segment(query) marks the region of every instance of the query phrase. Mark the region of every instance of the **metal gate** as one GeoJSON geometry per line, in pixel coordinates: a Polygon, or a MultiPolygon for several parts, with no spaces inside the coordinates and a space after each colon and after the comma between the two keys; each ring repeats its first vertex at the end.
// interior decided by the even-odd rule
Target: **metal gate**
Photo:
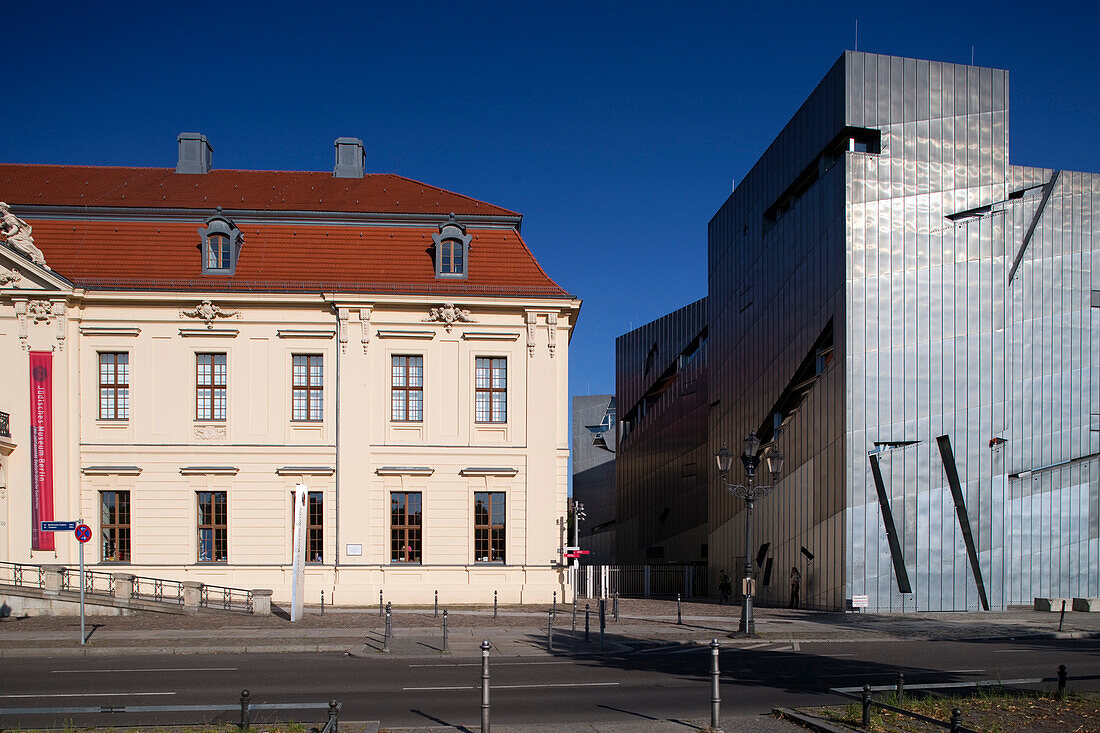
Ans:
{"type": "Polygon", "coordinates": [[[621,597],[654,598],[672,598],[679,594],[684,598],[707,597],[707,566],[703,564],[686,565],[582,565],[577,568],[576,581],[576,593],[579,598],[607,598],[616,593],[621,597]]]}

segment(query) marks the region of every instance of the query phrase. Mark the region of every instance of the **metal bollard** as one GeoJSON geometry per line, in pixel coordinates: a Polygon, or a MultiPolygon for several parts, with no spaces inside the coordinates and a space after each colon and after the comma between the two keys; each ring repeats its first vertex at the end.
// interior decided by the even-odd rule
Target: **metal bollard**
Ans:
{"type": "Polygon", "coordinates": [[[710,644],[711,652],[711,675],[712,679],[711,694],[711,728],[717,730],[719,726],[720,708],[720,681],[719,658],[719,651],[720,645],[715,637],[710,644]]]}
{"type": "Polygon", "coordinates": [[[606,623],[606,600],[601,598],[599,602],[600,641],[600,649],[604,649],[604,639],[606,623]]]}
{"type": "Polygon", "coordinates": [[[1066,666],[1063,664],[1059,666],[1057,674],[1058,684],[1056,696],[1057,699],[1061,700],[1065,699],[1067,678],[1067,671],[1066,666]]]}
{"type": "Polygon", "coordinates": [[[897,677],[896,690],[897,699],[900,701],[904,694],[904,677],[903,673],[898,673],[897,677]]]}
{"type": "Polygon", "coordinates": [[[960,708],[953,708],[951,713],[950,726],[951,733],[962,733],[962,720],[961,718],[962,714],[960,708]]]}
{"type": "Polygon", "coordinates": [[[321,596],[321,609],[320,613],[323,617],[324,613],[324,592],[323,588],[320,592],[321,596]]]}
{"type": "Polygon", "coordinates": [[[243,730],[247,730],[250,726],[250,692],[247,688],[241,691],[240,707],[241,706],[240,728],[243,730]]]}
{"type": "Polygon", "coordinates": [[[683,625],[682,616],[682,609],[681,594],[677,592],[677,625],[683,625]]]}
{"type": "Polygon", "coordinates": [[[1061,611],[1058,631],[1062,633],[1066,607],[1066,600],[1062,600],[1061,607],[1061,611]]]}
{"type": "Polygon", "coordinates": [[[438,617],[439,613],[438,596],[438,590],[434,590],[434,617],[438,617]]]}
{"type": "Polygon", "coordinates": [[[572,612],[571,629],[571,633],[575,633],[576,629],[577,602],[575,594],[572,603],[572,612]]]}
{"type": "Polygon", "coordinates": [[[548,652],[552,651],[553,631],[552,622],[553,624],[553,611],[548,609],[547,643],[547,650],[548,652]]]}
{"type": "Polygon", "coordinates": [[[862,691],[862,728],[868,728],[870,724],[871,696],[871,693],[869,684],[864,684],[862,691]]]}
{"type": "Polygon", "coordinates": [[[494,608],[493,615],[494,619],[498,619],[498,591],[494,589],[494,608]]]}
{"type": "Polygon", "coordinates": [[[552,611],[555,618],[556,618],[556,603],[557,595],[556,590],[553,592],[552,611]]]}
{"type": "Polygon", "coordinates": [[[448,636],[448,613],[446,609],[443,611],[442,632],[442,653],[449,653],[448,636]]]}
{"type": "Polygon", "coordinates": [[[480,646],[482,653],[482,692],[481,715],[481,733],[490,733],[489,713],[490,707],[489,662],[489,651],[491,647],[489,640],[483,640],[480,646]]]}
{"type": "Polygon", "coordinates": [[[590,610],[589,603],[586,602],[585,607],[585,637],[584,635],[585,642],[590,642],[590,610]]]}
{"type": "Polygon", "coordinates": [[[328,716],[329,724],[327,727],[332,733],[338,733],[338,719],[339,703],[335,700],[329,700],[328,716]]]}
{"type": "Polygon", "coordinates": [[[383,592],[380,588],[379,593],[379,617],[383,616],[383,592]]]}
{"type": "Polygon", "coordinates": [[[387,602],[385,613],[385,630],[383,652],[390,652],[390,642],[392,631],[392,617],[391,604],[387,602]]]}
{"type": "Polygon", "coordinates": [[[613,617],[615,622],[619,622],[620,618],[619,613],[619,593],[616,591],[613,596],[613,617]]]}

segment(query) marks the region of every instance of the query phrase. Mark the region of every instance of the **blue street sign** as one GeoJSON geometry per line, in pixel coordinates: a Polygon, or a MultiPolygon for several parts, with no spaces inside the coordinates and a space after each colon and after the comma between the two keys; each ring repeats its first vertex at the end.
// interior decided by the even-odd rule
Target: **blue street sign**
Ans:
{"type": "Polygon", "coordinates": [[[76,529],[77,523],[76,521],[41,521],[41,531],[46,532],[73,531],[76,529]]]}

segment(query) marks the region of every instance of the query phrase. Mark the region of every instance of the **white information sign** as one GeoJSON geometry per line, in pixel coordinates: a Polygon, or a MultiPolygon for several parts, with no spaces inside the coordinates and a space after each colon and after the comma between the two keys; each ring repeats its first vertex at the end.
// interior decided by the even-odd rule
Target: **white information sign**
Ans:
{"type": "Polygon", "coordinates": [[[296,622],[300,620],[303,612],[305,560],[307,539],[306,532],[306,525],[308,509],[308,491],[302,483],[298,483],[295,488],[294,503],[295,508],[294,517],[293,571],[292,586],[291,621],[296,622]]]}

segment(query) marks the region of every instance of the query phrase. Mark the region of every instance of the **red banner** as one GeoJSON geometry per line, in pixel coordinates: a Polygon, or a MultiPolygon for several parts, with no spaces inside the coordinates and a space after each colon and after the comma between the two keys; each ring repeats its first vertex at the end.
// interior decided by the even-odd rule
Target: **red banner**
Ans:
{"type": "Polygon", "coordinates": [[[30,360],[30,430],[31,434],[32,546],[32,550],[55,550],[54,532],[41,532],[41,522],[53,520],[52,411],[52,352],[39,352],[31,351],[29,356],[30,360]]]}

